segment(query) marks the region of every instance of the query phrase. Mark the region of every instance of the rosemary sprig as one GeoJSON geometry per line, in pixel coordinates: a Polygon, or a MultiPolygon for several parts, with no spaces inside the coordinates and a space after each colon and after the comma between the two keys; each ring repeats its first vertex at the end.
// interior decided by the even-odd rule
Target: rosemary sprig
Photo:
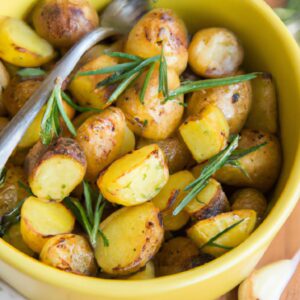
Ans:
{"type": "Polygon", "coordinates": [[[102,194],[94,195],[92,190],[90,186],[87,182],[83,182],[85,203],[84,206],[75,198],[68,197],[63,200],[63,203],[72,211],[74,215],[77,220],[87,233],[91,244],[94,248],[96,247],[97,237],[98,233],[102,238],[105,247],[109,246],[109,242],[108,240],[99,227],[101,220],[105,203],[102,194]]]}
{"type": "Polygon", "coordinates": [[[27,78],[38,77],[46,75],[46,72],[43,70],[39,68],[24,68],[17,71],[17,75],[21,76],[19,77],[27,78]]]}
{"type": "Polygon", "coordinates": [[[245,220],[243,219],[240,220],[226,228],[217,234],[213,237],[207,242],[200,247],[200,249],[202,249],[207,246],[210,246],[220,248],[227,250],[230,250],[234,248],[232,247],[221,245],[215,242],[216,240],[226,233],[240,224],[245,220]]]}
{"type": "Polygon", "coordinates": [[[8,169],[4,168],[0,171],[0,186],[1,188],[4,183],[5,183],[7,170],[8,169]]]}
{"type": "Polygon", "coordinates": [[[33,196],[34,196],[34,195],[30,187],[26,184],[20,180],[18,180],[18,183],[17,181],[19,187],[26,191],[28,194],[28,195],[33,196]]]}
{"type": "Polygon", "coordinates": [[[145,94],[147,90],[149,83],[155,67],[155,63],[152,63],[152,64],[149,69],[146,75],[145,80],[143,84],[143,86],[140,92],[140,95],[139,96],[142,103],[143,104],[144,104],[144,100],[145,94]]]}
{"type": "Polygon", "coordinates": [[[164,55],[164,48],[162,44],[161,55],[160,55],[159,74],[159,92],[162,92],[165,98],[167,98],[169,97],[168,80],[168,75],[167,64],[166,59],[164,55]]]}
{"type": "MultiPolygon", "coordinates": [[[[262,147],[266,145],[266,143],[261,144],[247,149],[236,150],[238,143],[239,139],[239,135],[233,135],[231,138],[230,144],[223,150],[212,158],[208,160],[201,172],[198,178],[183,189],[186,191],[190,190],[189,192],[176,208],[173,212],[173,216],[179,214],[189,202],[197,196],[199,192],[203,190],[207,185],[208,181],[215,172],[220,169],[227,164],[243,168],[239,164],[238,159],[246,155],[256,151],[262,147]]],[[[248,175],[246,172],[245,174],[247,177],[248,175]]],[[[244,172],[244,170],[241,171],[244,172]]]]}

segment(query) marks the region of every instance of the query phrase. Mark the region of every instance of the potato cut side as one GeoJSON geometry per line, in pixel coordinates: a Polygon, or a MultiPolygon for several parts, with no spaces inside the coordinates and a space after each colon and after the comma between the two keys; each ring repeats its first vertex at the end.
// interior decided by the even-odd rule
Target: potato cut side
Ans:
{"type": "Polygon", "coordinates": [[[230,205],[225,194],[222,189],[220,183],[215,180],[211,178],[205,188],[190,202],[185,206],[184,210],[190,215],[199,220],[209,218],[217,215],[223,212],[229,211],[230,205]]]}
{"type": "Polygon", "coordinates": [[[167,183],[160,192],[152,201],[156,207],[158,207],[161,211],[163,219],[164,227],[167,230],[178,230],[184,226],[188,222],[189,218],[189,214],[185,211],[181,211],[178,215],[174,216],[173,213],[174,210],[180,203],[187,194],[187,192],[183,190],[188,184],[195,180],[193,176],[189,171],[180,171],[170,176],[167,183]]]}
{"type": "Polygon", "coordinates": [[[75,218],[67,208],[60,203],[52,202],[46,202],[34,197],[28,197],[24,203],[21,210],[21,234],[26,244],[35,252],[39,253],[46,242],[52,236],[65,233],[69,233],[73,230],[75,222],[75,218]]]}
{"type": "Polygon", "coordinates": [[[135,274],[128,277],[127,280],[145,280],[155,278],[155,269],[154,265],[152,261],[149,261],[146,265],[143,270],[140,271],[135,274]]]}
{"type": "Polygon", "coordinates": [[[195,160],[200,163],[210,158],[220,152],[226,145],[229,134],[229,127],[227,122],[223,114],[219,108],[212,104],[207,104],[199,114],[191,116],[180,126],[179,131],[184,141],[191,152],[195,160]]]}
{"type": "Polygon", "coordinates": [[[8,17],[5,17],[0,20],[0,57],[4,60],[17,66],[24,67],[36,67],[46,63],[50,61],[55,55],[54,49],[52,47],[47,41],[41,38],[22,20],[8,17]]]}
{"type": "Polygon", "coordinates": [[[38,197],[42,199],[61,201],[70,194],[83,179],[86,171],[86,164],[85,155],[78,145],[74,140],[67,138],[60,138],[48,147],[39,143],[30,151],[26,160],[26,165],[29,178],[29,183],[33,193],[38,197]]]}
{"type": "Polygon", "coordinates": [[[98,263],[103,272],[114,275],[127,275],[135,272],[144,267],[149,260],[156,254],[162,242],[164,233],[160,217],[159,210],[150,202],[131,207],[126,207],[119,210],[110,215],[105,221],[101,223],[100,227],[107,238],[109,242],[109,246],[105,246],[101,237],[98,238],[95,254],[98,263]]]}
{"type": "Polygon", "coordinates": [[[217,257],[236,247],[246,239],[254,229],[256,222],[256,212],[252,210],[248,210],[238,210],[220,214],[214,217],[204,220],[199,221],[186,231],[188,235],[198,246],[203,252],[217,257]]]}
{"type": "Polygon", "coordinates": [[[126,206],[136,205],[147,201],[156,196],[167,182],[169,175],[168,170],[162,150],[155,144],[153,144],[142,148],[126,155],[113,163],[111,165],[103,175],[99,178],[97,183],[103,195],[108,201],[126,206]]]}

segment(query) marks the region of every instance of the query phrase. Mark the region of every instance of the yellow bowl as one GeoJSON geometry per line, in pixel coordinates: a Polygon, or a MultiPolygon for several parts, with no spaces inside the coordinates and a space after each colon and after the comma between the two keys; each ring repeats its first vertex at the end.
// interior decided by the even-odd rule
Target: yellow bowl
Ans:
{"type": "MultiPolygon", "coordinates": [[[[261,257],[273,238],[290,214],[297,202],[300,192],[300,146],[299,142],[300,134],[300,127],[296,124],[300,114],[300,55],[298,47],[284,26],[267,5],[261,0],[157,0],[155,5],[173,8],[183,17],[191,31],[208,26],[222,26],[227,27],[237,33],[246,49],[246,70],[263,70],[270,71],[274,76],[278,90],[282,141],[283,145],[284,165],[279,182],[273,197],[276,202],[269,215],[260,227],[243,243],[235,249],[206,265],[183,273],[156,279],[141,281],[106,280],[73,275],[52,268],[24,255],[0,239],[0,275],[10,284],[30,299],[73,299],[94,299],[111,300],[115,299],[138,300],[186,299],[193,300],[204,299],[214,299],[230,290],[246,277],[252,270],[261,257]]],[[[0,5],[0,12],[7,15],[24,16],[35,0],[19,0],[7,1],[1,0],[0,5]]],[[[93,0],[98,9],[109,1],[93,0]]]]}

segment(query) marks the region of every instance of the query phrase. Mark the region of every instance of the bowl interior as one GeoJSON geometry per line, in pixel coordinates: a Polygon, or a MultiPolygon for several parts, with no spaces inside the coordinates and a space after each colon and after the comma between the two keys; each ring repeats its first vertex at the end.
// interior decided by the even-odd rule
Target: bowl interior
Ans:
{"type": "MultiPolygon", "coordinates": [[[[134,295],[145,295],[150,291],[155,294],[165,291],[175,290],[183,286],[187,286],[199,282],[203,283],[198,286],[204,295],[217,296],[229,289],[240,280],[247,275],[248,270],[238,277],[232,273],[234,279],[222,277],[228,283],[221,283],[221,273],[244,261],[260,251],[262,252],[282,225],[296,204],[300,191],[298,180],[300,176],[300,156],[299,149],[300,127],[296,125],[297,116],[300,115],[300,53],[298,47],[281,22],[262,0],[172,0],[158,0],[153,2],[153,6],[167,7],[172,8],[184,19],[190,31],[193,32],[201,28],[212,26],[227,27],[237,34],[245,49],[245,61],[244,68],[248,71],[267,71],[272,73],[277,86],[281,132],[281,139],[283,146],[284,163],[279,182],[273,195],[275,205],[266,219],[250,238],[238,247],[225,255],[206,265],[183,273],[156,279],[150,281],[136,282],[115,281],[86,278],[64,273],[41,264],[23,255],[0,239],[0,258],[17,269],[29,275],[42,281],[49,282],[57,286],[62,286],[83,291],[97,295],[113,295],[128,299],[134,295]],[[216,288],[219,283],[221,288],[216,288]],[[214,276],[218,281],[214,280],[214,276]]],[[[10,2],[0,1],[0,13],[22,16],[34,1],[16,0],[10,2]],[[18,2],[23,4],[18,8],[18,2]]],[[[99,9],[109,1],[93,0],[94,3],[99,9]]]]}

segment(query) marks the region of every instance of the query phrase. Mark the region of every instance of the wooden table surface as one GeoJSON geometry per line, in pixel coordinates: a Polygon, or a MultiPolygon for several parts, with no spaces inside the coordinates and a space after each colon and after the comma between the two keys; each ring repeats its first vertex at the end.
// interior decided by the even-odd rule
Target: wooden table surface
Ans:
{"type": "MultiPolygon", "coordinates": [[[[279,233],[270,246],[268,250],[258,265],[258,268],[265,265],[278,260],[290,258],[300,249],[300,203],[299,203],[295,210],[279,233]]],[[[296,300],[300,299],[300,265],[297,270],[297,271],[282,295],[281,300],[296,300]]],[[[271,6],[275,7],[284,6],[287,0],[266,0],[271,6]]],[[[237,294],[236,289],[223,297],[219,300],[237,300],[237,294]]]]}

